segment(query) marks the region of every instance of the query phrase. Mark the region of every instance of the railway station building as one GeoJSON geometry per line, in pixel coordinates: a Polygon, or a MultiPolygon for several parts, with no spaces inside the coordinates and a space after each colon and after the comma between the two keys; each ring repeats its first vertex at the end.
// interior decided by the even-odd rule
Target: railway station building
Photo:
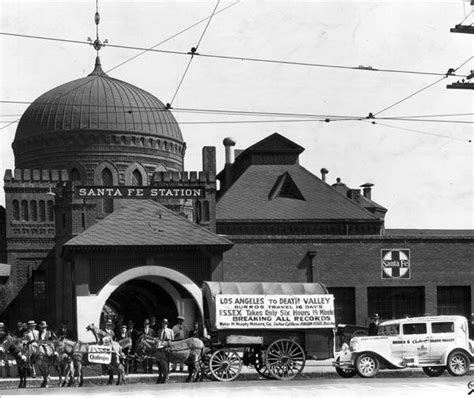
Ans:
{"type": "Polygon", "coordinates": [[[356,188],[346,186],[340,178],[330,184],[325,168],[319,176],[298,164],[304,143],[295,143],[277,132],[245,149],[236,149],[233,139],[224,139],[224,148],[202,147],[202,170],[183,170],[186,145],[179,126],[169,109],[150,93],[104,74],[98,57],[93,71],[87,76],[54,88],[41,96],[30,105],[20,120],[13,144],[15,167],[4,175],[5,207],[0,214],[0,319],[13,327],[18,320],[44,319],[54,326],[67,320],[79,338],[86,340],[85,326],[90,323],[101,324],[106,317],[132,319],[139,325],[146,317],[168,318],[173,323],[179,315],[184,315],[188,324],[203,317],[201,285],[206,281],[249,282],[321,282],[335,295],[336,323],[367,325],[371,314],[378,313],[383,319],[430,314],[460,314],[473,321],[473,298],[474,231],[385,229],[384,219],[387,210],[372,197],[373,184],[365,183],[356,188]],[[226,150],[226,164],[222,170],[216,170],[216,150],[226,150]]]}

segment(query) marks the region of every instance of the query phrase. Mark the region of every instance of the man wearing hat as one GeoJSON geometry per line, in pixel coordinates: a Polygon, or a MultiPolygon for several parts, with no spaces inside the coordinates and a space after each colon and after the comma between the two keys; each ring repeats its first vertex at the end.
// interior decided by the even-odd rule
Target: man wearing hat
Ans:
{"type": "Polygon", "coordinates": [[[104,330],[110,337],[111,342],[113,340],[114,340],[115,335],[113,327],[113,323],[112,320],[108,319],[107,319],[105,323],[105,330],[104,330]]]}
{"type": "MultiPolygon", "coordinates": [[[[182,316],[178,316],[177,318],[178,322],[172,329],[174,336],[174,340],[181,340],[187,338],[188,330],[184,323],[185,318],[182,316]]],[[[174,363],[172,365],[172,371],[176,371],[177,365],[178,364],[174,363]]],[[[183,371],[183,365],[181,362],[179,365],[180,371],[183,371]]]]}
{"type": "MultiPolygon", "coordinates": [[[[141,330],[141,335],[144,336],[152,337],[156,337],[156,335],[155,331],[151,328],[149,319],[145,319],[143,324],[144,326],[142,332],[141,330]]],[[[146,373],[152,373],[153,365],[153,359],[151,358],[145,358],[143,362],[143,366],[145,374],[146,373]]]]}
{"type": "MultiPolygon", "coordinates": [[[[118,330],[117,334],[115,335],[115,339],[118,343],[119,342],[124,339],[129,338],[127,329],[127,325],[123,324],[122,324],[118,330]]],[[[125,370],[125,374],[128,375],[129,371],[129,366],[130,362],[128,356],[130,352],[131,346],[132,345],[125,347],[121,348],[124,355],[125,355],[124,364],[125,370]]]]}
{"type": "Polygon", "coordinates": [[[378,333],[379,321],[379,317],[378,313],[375,313],[373,317],[373,321],[369,324],[368,331],[368,336],[376,336],[378,333]]]}
{"type": "MultiPolygon", "coordinates": [[[[35,342],[39,340],[39,332],[36,328],[37,323],[33,320],[31,320],[27,322],[27,329],[23,337],[27,342],[28,346],[35,342]]],[[[36,376],[36,371],[34,363],[33,362],[30,366],[32,377],[35,378],[36,376]]]]}
{"type": "MultiPolygon", "coordinates": [[[[132,345],[130,350],[130,354],[133,355],[135,351],[136,345],[139,335],[138,331],[135,329],[133,320],[129,320],[127,324],[127,329],[128,327],[127,333],[127,337],[130,337],[132,341],[132,345]]],[[[137,361],[138,360],[134,359],[132,361],[133,369],[132,369],[134,373],[137,373],[137,361]]]]}
{"type": "Polygon", "coordinates": [[[51,331],[48,328],[46,321],[41,321],[39,325],[39,330],[40,328],[39,335],[39,340],[44,341],[51,341],[54,339],[56,339],[56,335],[51,331]]]}
{"type": "Polygon", "coordinates": [[[174,340],[174,334],[172,329],[168,328],[168,323],[169,325],[168,319],[164,318],[161,323],[161,327],[158,332],[158,338],[165,341],[170,341],[174,340]]]}

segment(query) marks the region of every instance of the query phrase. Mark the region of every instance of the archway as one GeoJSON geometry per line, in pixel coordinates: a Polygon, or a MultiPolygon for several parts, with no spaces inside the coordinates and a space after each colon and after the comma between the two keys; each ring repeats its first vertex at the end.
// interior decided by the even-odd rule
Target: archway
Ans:
{"type": "MultiPolygon", "coordinates": [[[[112,304],[118,306],[130,297],[131,293],[141,287],[143,295],[141,299],[143,303],[153,301],[153,297],[170,297],[174,304],[174,308],[170,306],[173,316],[171,320],[176,317],[178,313],[187,319],[190,324],[196,318],[202,318],[203,312],[201,289],[190,279],[182,273],[165,267],[149,265],[130,269],[121,273],[110,280],[100,291],[97,295],[77,296],[77,328],[79,340],[87,341],[91,336],[84,330],[87,325],[93,323],[97,325],[101,325],[101,317],[104,306],[112,304]],[[113,300],[108,304],[107,303],[109,299],[113,300]]],[[[147,305],[152,305],[147,303],[142,311],[146,312],[147,305]]],[[[160,317],[160,313],[154,316],[160,317]]]]}

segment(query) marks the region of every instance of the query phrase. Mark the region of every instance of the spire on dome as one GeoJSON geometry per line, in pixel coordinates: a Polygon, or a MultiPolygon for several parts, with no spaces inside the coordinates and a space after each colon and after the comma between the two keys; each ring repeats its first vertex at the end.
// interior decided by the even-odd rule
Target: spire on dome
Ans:
{"type": "Polygon", "coordinates": [[[98,0],[96,0],[96,12],[94,17],[94,21],[96,26],[96,38],[93,42],[89,36],[88,40],[92,46],[93,46],[97,53],[97,57],[101,48],[105,46],[108,42],[106,38],[103,43],[99,38],[99,30],[100,16],[98,8],[98,0]]]}
{"type": "Polygon", "coordinates": [[[103,70],[102,71],[100,58],[97,54],[95,64],[94,70],[87,76],[107,76],[105,72],[103,70]]]}

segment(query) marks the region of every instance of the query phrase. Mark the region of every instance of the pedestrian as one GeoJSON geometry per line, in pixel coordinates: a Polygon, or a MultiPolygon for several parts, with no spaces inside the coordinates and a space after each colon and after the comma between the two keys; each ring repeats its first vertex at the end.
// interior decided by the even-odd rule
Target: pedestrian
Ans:
{"type": "MultiPolygon", "coordinates": [[[[150,320],[145,318],[144,323],[144,327],[141,333],[141,336],[145,336],[154,338],[156,335],[155,331],[150,327],[150,320]]],[[[153,367],[153,358],[146,357],[143,362],[143,366],[145,374],[146,373],[152,373],[153,367]]]]}
{"type": "Polygon", "coordinates": [[[109,342],[110,341],[114,340],[115,335],[113,325],[113,323],[111,319],[107,319],[105,322],[105,330],[104,328],[105,333],[107,333],[110,338],[109,342]]]}
{"type": "MultiPolygon", "coordinates": [[[[130,337],[132,341],[132,345],[130,350],[130,354],[133,356],[135,352],[136,346],[137,341],[139,337],[139,332],[135,329],[133,320],[129,320],[127,323],[127,333],[128,337],[130,337]]],[[[137,360],[133,358],[131,366],[133,373],[137,373],[137,360]]]]}
{"type": "MultiPolygon", "coordinates": [[[[1,368],[5,367],[5,374],[7,378],[11,377],[8,356],[9,355],[5,352],[1,353],[0,354],[0,370],[2,369],[1,368]]],[[[4,322],[0,322],[0,344],[4,341],[8,334],[8,332],[4,322]]],[[[1,376],[1,371],[0,374],[1,376]]]]}
{"type": "Polygon", "coordinates": [[[373,321],[369,324],[368,331],[368,336],[376,336],[378,333],[379,323],[379,317],[378,313],[375,313],[373,316],[373,321]]]}
{"type": "Polygon", "coordinates": [[[195,321],[193,325],[193,329],[190,331],[188,336],[191,337],[195,337],[201,339],[203,338],[203,333],[200,327],[200,325],[198,321],[195,321]]]}
{"type": "MultiPolygon", "coordinates": [[[[125,373],[127,376],[129,372],[129,369],[130,361],[128,357],[130,352],[131,346],[132,345],[129,345],[121,348],[124,355],[124,360],[123,358],[124,363],[125,373]]],[[[127,326],[123,324],[122,324],[119,331],[118,332],[115,336],[116,341],[120,342],[121,341],[125,339],[129,338],[127,331],[127,326]]]]}
{"type": "MultiPolygon", "coordinates": [[[[31,344],[35,342],[39,341],[39,332],[36,328],[37,323],[33,320],[29,320],[27,323],[27,329],[23,337],[27,342],[28,351],[31,344]]],[[[33,363],[29,363],[29,367],[28,367],[32,377],[36,379],[36,373],[35,364],[33,363]]]]}
{"type": "Polygon", "coordinates": [[[72,340],[73,338],[73,334],[71,330],[69,329],[68,328],[68,322],[66,321],[62,321],[61,324],[61,328],[56,332],[58,339],[67,339],[72,340]]]}
{"type": "Polygon", "coordinates": [[[23,326],[25,325],[22,321],[18,321],[17,324],[17,326],[14,332],[13,331],[14,336],[18,337],[19,338],[23,338],[24,334],[26,330],[27,329],[23,326]]]}
{"type": "Polygon", "coordinates": [[[47,321],[41,321],[39,325],[39,332],[38,337],[40,341],[50,341],[50,342],[57,338],[54,332],[50,331],[46,322],[47,321]]]}
{"type": "Polygon", "coordinates": [[[155,333],[156,336],[160,327],[156,320],[156,318],[155,316],[151,316],[150,319],[150,325],[151,329],[153,329],[155,333]]]}
{"type": "MultiPolygon", "coordinates": [[[[182,340],[186,338],[187,338],[188,333],[188,329],[184,324],[184,320],[186,319],[182,316],[178,316],[177,318],[178,322],[172,329],[174,336],[174,340],[182,340]]],[[[176,371],[177,365],[177,363],[173,363],[172,366],[172,371],[176,371]]],[[[179,369],[182,373],[183,369],[183,363],[179,363],[179,369]]]]}
{"type": "Polygon", "coordinates": [[[164,318],[161,323],[161,327],[158,332],[158,338],[165,341],[170,341],[174,340],[174,334],[172,329],[168,328],[168,323],[169,325],[168,319],[164,318]]]}

